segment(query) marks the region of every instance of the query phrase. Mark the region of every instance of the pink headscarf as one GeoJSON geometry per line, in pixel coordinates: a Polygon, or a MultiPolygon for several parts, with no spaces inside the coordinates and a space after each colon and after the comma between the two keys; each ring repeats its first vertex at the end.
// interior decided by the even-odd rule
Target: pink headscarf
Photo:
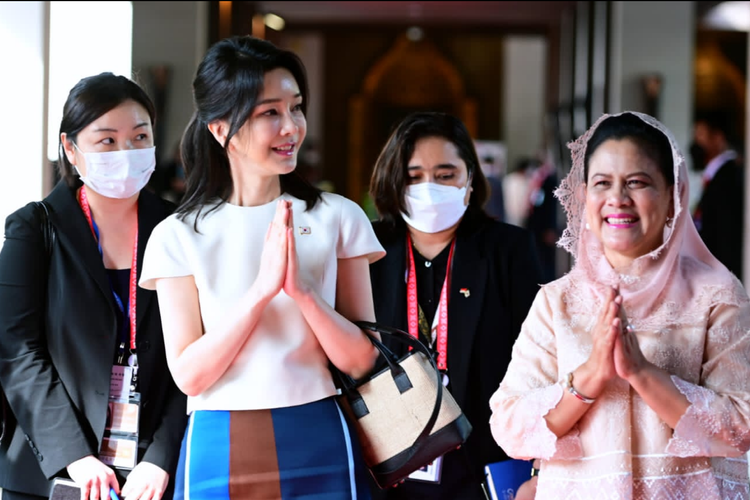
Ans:
{"type": "Polygon", "coordinates": [[[660,329],[672,324],[680,324],[694,314],[705,314],[705,309],[690,310],[690,306],[702,302],[699,291],[704,289],[695,285],[711,285],[727,291],[728,302],[735,302],[729,298],[742,285],[708,250],[698,233],[688,210],[689,188],[685,161],[671,132],[652,116],[630,111],[614,115],[603,115],[580,137],[568,145],[572,155],[572,169],[554,193],[567,213],[567,227],[557,244],[572,254],[575,260],[569,275],[581,285],[587,284],[590,291],[601,300],[607,286],[618,286],[624,301],[624,310],[630,324],[637,328],[660,329]],[[611,116],[616,116],[629,112],[665,135],[671,144],[674,167],[674,220],[671,228],[665,226],[663,243],[655,250],[636,259],[625,269],[614,270],[605,257],[601,241],[590,231],[585,229],[586,215],[584,160],[588,143],[601,122],[611,116]]]}

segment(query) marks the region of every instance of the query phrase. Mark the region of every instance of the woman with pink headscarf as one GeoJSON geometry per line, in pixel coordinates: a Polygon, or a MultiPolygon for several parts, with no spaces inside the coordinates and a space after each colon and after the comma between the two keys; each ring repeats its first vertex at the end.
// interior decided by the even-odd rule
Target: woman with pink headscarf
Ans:
{"type": "Polygon", "coordinates": [[[568,225],[559,244],[576,258],[571,272],[541,288],[516,342],[508,371],[491,401],[493,437],[509,456],[521,459],[541,458],[537,498],[560,499],[749,499],[746,453],[750,447],[750,299],[737,278],[712,256],[700,239],[687,209],[689,197],[685,162],[671,133],[652,116],[629,112],[603,116],[571,146],[573,167],[556,192],[567,214],[568,225]]]}

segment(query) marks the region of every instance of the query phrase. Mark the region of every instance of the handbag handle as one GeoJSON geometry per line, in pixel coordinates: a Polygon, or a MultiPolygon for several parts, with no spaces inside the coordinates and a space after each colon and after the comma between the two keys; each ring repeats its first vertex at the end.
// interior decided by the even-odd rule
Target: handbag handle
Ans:
{"type": "MultiPolygon", "coordinates": [[[[403,393],[412,387],[411,383],[404,369],[398,363],[398,358],[387,346],[370,335],[366,336],[385,359],[392,376],[400,393],[403,393]]],[[[431,359],[431,355],[422,344],[415,346],[411,340],[411,336],[398,337],[398,333],[404,333],[397,330],[389,331],[387,327],[380,326],[374,323],[354,321],[359,328],[389,334],[410,345],[415,347],[420,351],[424,353],[431,359]]],[[[350,391],[355,391],[358,384],[353,378],[337,370],[343,386],[350,391]]]]}
{"type": "MultiPolygon", "coordinates": [[[[412,458],[427,439],[437,420],[442,402],[443,388],[442,379],[432,354],[426,346],[420,341],[402,330],[366,321],[354,321],[355,325],[364,330],[368,330],[385,334],[398,341],[408,345],[424,355],[429,361],[435,373],[437,391],[435,403],[431,414],[423,429],[410,448],[410,452],[401,461],[388,471],[384,471],[385,474],[398,470],[412,458]]],[[[403,376],[408,384],[407,389],[411,387],[408,377],[401,366],[397,362],[397,358],[390,349],[371,335],[366,336],[385,358],[395,382],[400,391],[404,392],[399,384],[399,378],[403,376]]],[[[342,373],[336,369],[337,372],[344,376],[350,383],[343,382],[345,392],[354,398],[361,398],[350,382],[354,379],[342,373]]]]}

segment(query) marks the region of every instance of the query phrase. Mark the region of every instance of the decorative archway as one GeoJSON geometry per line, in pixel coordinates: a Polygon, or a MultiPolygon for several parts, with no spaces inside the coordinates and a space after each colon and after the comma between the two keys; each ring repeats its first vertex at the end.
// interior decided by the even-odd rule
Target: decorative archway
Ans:
{"type": "Polygon", "coordinates": [[[466,95],[462,76],[453,64],[445,58],[431,41],[423,38],[414,40],[403,34],[397,38],[391,49],[370,68],[364,80],[360,93],[353,96],[349,103],[349,132],[348,141],[349,171],[347,177],[347,197],[364,204],[366,199],[372,169],[379,153],[396,124],[409,113],[416,111],[441,111],[451,113],[462,119],[471,135],[476,138],[477,122],[476,102],[466,95]]]}

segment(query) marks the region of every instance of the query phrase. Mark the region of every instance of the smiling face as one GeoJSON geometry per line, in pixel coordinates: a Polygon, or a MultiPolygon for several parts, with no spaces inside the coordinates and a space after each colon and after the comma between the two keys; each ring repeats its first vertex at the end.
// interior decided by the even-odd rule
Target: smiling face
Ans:
{"type": "Polygon", "coordinates": [[[586,220],[590,229],[602,243],[607,260],[615,268],[623,267],[639,257],[659,247],[663,240],[663,232],[667,219],[673,212],[672,187],[668,185],[656,161],[645,154],[635,142],[627,139],[617,140],[611,139],[602,143],[590,157],[586,190],[586,220]]]}
{"type": "Polygon", "coordinates": [[[146,109],[140,104],[132,100],[127,100],[96,119],[80,131],[75,139],[75,144],[65,133],[61,134],[61,138],[66,156],[72,165],[76,165],[82,176],[86,176],[86,167],[84,153],[101,153],[122,150],[150,148],[154,146],[152,125],[150,117],[146,109]]]}
{"type": "MultiPolygon", "coordinates": [[[[302,108],[302,98],[298,84],[292,74],[287,69],[277,68],[266,73],[264,79],[264,88],[258,99],[258,103],[249,118],[235,136],[231,139],[228,152],[230,161],[241,168],[262,175],[278,175],[290,173],[296,168],[298,151],[306,135],[306,121],[302,108]]],[[[225,126],[224,133],[229,129],[225,126]]]]}

